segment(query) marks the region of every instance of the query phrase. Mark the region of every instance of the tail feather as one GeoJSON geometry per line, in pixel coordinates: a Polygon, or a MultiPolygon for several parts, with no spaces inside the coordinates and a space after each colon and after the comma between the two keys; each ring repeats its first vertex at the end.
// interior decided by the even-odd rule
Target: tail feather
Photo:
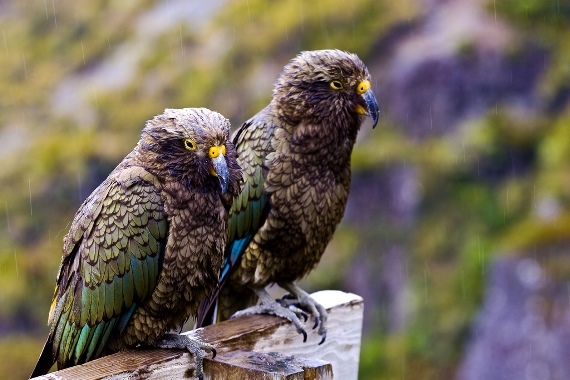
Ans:
{"type": "Polygon", "coordinates": [[[30,377],[31,378],[47,374],[55,362],[52,352],[52,344],[51,340],[47,340],[43,348],[37,363],[30,377]]]}
{"type": "Polygon", "coordinates": [[[197,314],[195,328],[199,328],[204,327],[210,325],[214,323],[214,319],[215,311],[217,308],[217,299],[210,298],[202,302],[199,307],[197,314]]]}
{"type": "Polygon", "coordinates": [[[197,316],[196,328],[203,327],[229,319],[235,313],[248,307],[253,306],[257,303],[258,299],[257,295],[250,289],[246,287],[236,287],[226,284],[225,286],[217,288],[214,295],[200,305],[197,316]]]}
{"type": "Polygon", "coordinates": [[[214,293],[210,297],[205,300],[201,302],[197,312],[195,328],[204,327],[216,323],[216,310],[218,309],[219,295],[223,282],[215,288],[214,293]]]}

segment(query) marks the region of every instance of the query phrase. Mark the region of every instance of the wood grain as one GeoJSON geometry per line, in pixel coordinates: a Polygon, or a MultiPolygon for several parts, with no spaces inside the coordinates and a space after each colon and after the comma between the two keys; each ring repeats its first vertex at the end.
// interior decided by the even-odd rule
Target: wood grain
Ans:
{"type": "MultiPolygon", "coordinates": [[[[358,366],[362,325],[363,301],[359,296],[353,294],[329,290],[315,293],[311,295],[326,308],[329,314],[327,339],[322,345],[318,345],[321,337],[312,328],[312,320],[305,323],[309,339],[303,344],[302,337],[288,321],[273,316],[261,315],[242,317],[185,333],[215,346],[218,353],[217,359],[206,358],[204,362],[205,379],[333,379],[354,380],[358,379],[358,366]]],[[[137,349],[117,353],[77,366],[54,372],[36,379],[68,380],[77,379],[93,380],[98,379],[110,380],[123,379],[172,379],[191,378],[194,366],[194,359],[185,351],[157,349],[137,349]]]]}

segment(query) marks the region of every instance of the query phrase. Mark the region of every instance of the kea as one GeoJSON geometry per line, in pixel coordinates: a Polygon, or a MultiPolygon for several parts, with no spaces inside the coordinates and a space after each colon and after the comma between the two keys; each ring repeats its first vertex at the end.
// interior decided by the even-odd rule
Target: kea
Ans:
{"type": "Polygon", "coordinates": [[[378,122],[379,108],[371,88],[369,70],[356,55],[338,50],[304,51],[287,63],[275,84],[270,104],[243,124],[232,137],[238,156],[238,162],[244,172],[244,184],[230,211],[229,236],[220,278],[220,288],[213,297],[202,304],[198,315],[197,326],[203,326],[235,316],[262,313],[272,314],[290,320],[306,342],[307,335],[299,319],[312,317],[324,343],[326,336],[327,311],[295,283],[316,266],[343,215],[348,197],[351,178],[351,153],[359,130],[367,115],[373,118],[373,128],[378,122]],[[273,300],[264,288],[271,284],[277,284],[288,292],[283,299],[273,300]]]}
{"type": "Polygon", "coordinates": [[[229,121],[219,114],[204,108],[188,109],[166,109],[164,113],[147,121],[137,145],[81,205],[63,242],[63,254],[57,277],[57,282],[48,320],[50,327],[49,335],[32,376],[45,375],[55,361],[60,369],[83,363],[113,352],[137,346],[186,349],[196,357],[195,377],[202,378],[202,360],[206,353],[216,353],[211,345],[169,332],[180,329],[190,316],[195,316],[200,303],[212,294],[217,285],[227,239],[228,213],[232,200],[240,191],[241,170],[236,160],[235,146],[229,140],[229,121]]]}

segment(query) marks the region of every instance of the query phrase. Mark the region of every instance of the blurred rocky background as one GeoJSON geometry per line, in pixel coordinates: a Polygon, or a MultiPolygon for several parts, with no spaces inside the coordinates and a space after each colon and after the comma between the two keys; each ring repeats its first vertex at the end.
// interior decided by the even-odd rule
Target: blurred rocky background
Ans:
{"type": "Polygon", "coordinates": [[[234,0],[94,0],[86,3],[62,0],[0,1],[0,379],[22,379],[28,377],[47,334],[46,324],[63,238],[78,206],[135,144],[146,120],[168,108],[204,106],[225,114],[236,128],[269,101],[272,85],[284,64],[301,50],[337,48],[357,53],[368,64],[382,112],[380,125],[373,131],[365,124],[353,154],[353,184],[346,214],[319,267],[304,282],[307,290],[339,289],[359,294],[365,298],[365,317],[360,369],[360,379],[570,379],[570,23],[570,3],[566,0],[352,0],[234,0]]]}

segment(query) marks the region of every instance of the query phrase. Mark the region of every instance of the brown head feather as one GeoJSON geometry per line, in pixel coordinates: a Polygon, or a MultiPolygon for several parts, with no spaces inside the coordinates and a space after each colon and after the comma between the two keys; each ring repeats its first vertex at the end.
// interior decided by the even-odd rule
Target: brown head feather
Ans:
{"type": "Polygon", "coordinates": [[[191,109],[166,109],[164,114],[156,116],[147,122],[136,149],[137,163],[159,178],[166,178],[182,183],[187,187],[204,192],[208,192],[214,187],[219,187],[218,180],[210,174],[212,162],[208,154],[210,147],[225,145],[228,167],[231,177],[228,184],[228,192],[233,195],[238,194],[241,175],[235,159],[236,155],[235,148],[229,137],[230,124],[228,120],[220,114],[204,108],[195,108],[191,109]],[[186,139],[191,139],[196,145],[196,150],[189,152],[184,143],[186,139]]]}
{"type": "MultiPolygon", "coordinates": [[[[309,123],[325,124],[334,120],[334,124],[343,125],[359,116],[350,112],[358,103],[365,107],[361,96],[356,93],[356,87],[362,80],[370,80],[370,75],[367,68],[357,55],[339,50],[302,51],[286,65],[275,84],[272,102],[276,107],[281,118],[289,124],[295,125],[302,120],[309,123]],[[332,89],[330,85],[331,81],[339,81],[344,88],[340,91],[332,89]]],[[[352,121],[351,125],[360,125],[352,121]]]]}

